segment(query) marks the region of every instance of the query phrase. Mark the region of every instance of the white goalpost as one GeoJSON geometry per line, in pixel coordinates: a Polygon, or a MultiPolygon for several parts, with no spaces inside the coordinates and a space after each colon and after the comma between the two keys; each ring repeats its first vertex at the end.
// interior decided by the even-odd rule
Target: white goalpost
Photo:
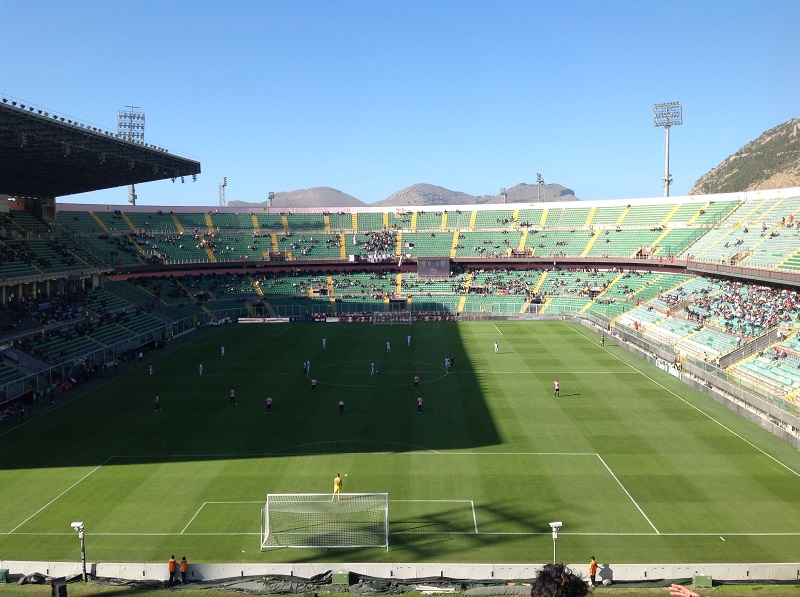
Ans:
{"type": "Polygon", "coordinates": [[[357,493],[341,494],[332,500],[332,493],[322,494],[268,494],[261,518],[261,550],[275,547],[320,548],[384,547],[388,550],[389,523],[388,510],[388,493],[357,493]]]}
{"type": "Polygon", "coordinates": [[[377,325],[384,324],[411,324],[413,320],[412,313],[411,311],[404,310],[402,311],[391,311],[383,312],[379,311],[373,312],[372,317],[373,324],[377,325]]]}

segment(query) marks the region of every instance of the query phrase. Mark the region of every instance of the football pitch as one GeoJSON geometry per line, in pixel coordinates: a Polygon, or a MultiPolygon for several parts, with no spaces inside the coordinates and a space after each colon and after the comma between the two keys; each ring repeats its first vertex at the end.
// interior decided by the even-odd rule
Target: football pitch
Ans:
{"type": "Polygon", "coordinates": [[[593,554],[611,563],[787,561],[795,557],[800,536],[800,454],[774,436],[607,340],[602,348],[595,333],[571,322],[471,322],[467,323],[361,324],[236,324],[193,333],[95,382],[93,390],[0,436],[0,555],[4,559],[75,561],[80,557],[71,521],[85,521],[87,559],[108,562],[164,561],[171,553],[184,554],[193,562],[548,562],[552,557],[551,520],[564,522],[558,540],[558,560],[579,563],[593,554]],[[260,549],[261,511],[268,493],[331,493],[335,474],[342,474],[344,493],[387,492],[389,497],[389,549],[260,549]],[[560,396],[553,397],[555,379],[560,381],[560,396]],[[448,373],[444,358],[453,356],[453,367],[448,373]],[[266,397],[273,397],[271,412],[266,412],[266,397]]]}

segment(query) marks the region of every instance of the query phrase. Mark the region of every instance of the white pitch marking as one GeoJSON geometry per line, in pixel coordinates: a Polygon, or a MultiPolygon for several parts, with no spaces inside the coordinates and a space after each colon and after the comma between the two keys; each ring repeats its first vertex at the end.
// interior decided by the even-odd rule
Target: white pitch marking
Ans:
{"type": "Polygon", "coordinates": [[[115,457],[112,456],[107,459],[71,485],[42,507],[27,518],[21,523],[12,529],[8,534],[14,533],[19,528],[52,504],[100,468],[115,457]]]}
{"type": "Polygon", "coordinates": [[[502,333],[496,325],[497,324],[493,324],[493,325],[497,331],[502,337],[503,334],[502,333]]]}
{"type": "Polygon", "coordinates": [[[474,501],[470,500],[472,510],[475,533],[477,534],[479,533],[476,516],[475,507],[474,501]]]}
{"type": "Polygon", "coordinates": [[[610,468],[599,454],[596,454],[598,458],[614,479],[619,485],[635,506],[657,534],[661,534],[631,495],[610,468]]]}
{"type": "Polygon", "coordinates": [[[196,517],[205,506],[207,502],[204,502],[191,518],[181,532],[181,534],[185,534],[184,533],[188,528],[194,520],[196,517]]]}

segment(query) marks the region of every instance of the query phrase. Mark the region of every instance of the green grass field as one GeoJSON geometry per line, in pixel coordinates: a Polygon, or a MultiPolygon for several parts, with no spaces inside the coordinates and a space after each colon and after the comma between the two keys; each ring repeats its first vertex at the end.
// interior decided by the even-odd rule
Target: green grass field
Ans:
{"type": "Polygon", "coordinates": [[[544,562],[553,557],[549,521],[564,521],[558,541],[558,560],[581,563],[592,553],[610,563],[792,561],[800,538],[800,454],[786,444],[609,341],[601,349],[597,336],[580,325],[557,322],[378,325],[365,324],[233,325],[193,334],[152,355],[152,361],[127,366],[97,382],[91,392],[0,436],[0,555],[3,559],[78,560],[78,542],[69,522],[84,520],[89,561],[163,561],[171,553],[185,554],[193,562],[245,561],[544,562]],[[326,493],[337,471],[344,476],[344,492],[388,492],[390,501],[390,549],[259,549],[260,511],[267,493],[326,493]],[[319,389],[312,395],[302,361],[310,360],[319,389]],[[447,374],[443,358],[455,355],[454,369],[447,374]],[[561,381],[561,397],[553,398],[553,379],[561,381]],[[417,393],[424,397],[424,413],[416,413],[417,393]],[[275,399],[271,414],[264,413],[266,396],[275,399]],[[411,387],[414,374],[422,377],[419,393],[411,387]],[[235,386],[238,405],[230,405],[229,388],[235,386]],[[160,394],[162,411],[154,411],[154,394],[160,394]],[[338,399],[345,400],[345,414],[338,414],[338,399]],[[370,376],[370,361],[375,360],[377,373],[370,376]]]}

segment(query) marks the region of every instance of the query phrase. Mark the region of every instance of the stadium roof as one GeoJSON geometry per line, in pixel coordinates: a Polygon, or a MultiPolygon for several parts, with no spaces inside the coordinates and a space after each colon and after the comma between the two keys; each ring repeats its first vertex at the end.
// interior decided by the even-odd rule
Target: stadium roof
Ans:
{"type": "Polygon", "coordinates": [[[132,142],[117,138],[116,133],[82,123],[3,97],[0,103],[0,193],[15,197],[51,198],[98,190],[199,174],[201,170],[199,162],[173,154],[168,151],[146,143],[132,142]]]}

